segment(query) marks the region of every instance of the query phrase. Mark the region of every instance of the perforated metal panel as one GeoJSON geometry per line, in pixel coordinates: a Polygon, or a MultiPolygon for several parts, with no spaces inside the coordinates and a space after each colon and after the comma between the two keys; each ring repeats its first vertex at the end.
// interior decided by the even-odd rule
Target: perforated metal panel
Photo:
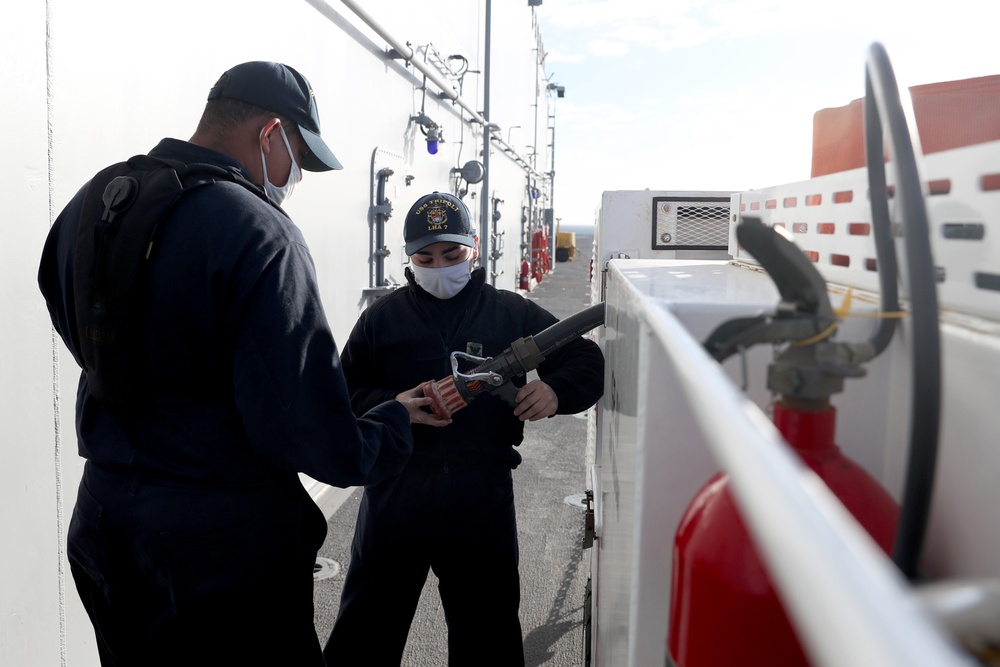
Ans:
{"type": "Polygon", "coordinates": [[[653,197],[653,228],[652,249],[725,249],[729,243],[730,201],[726,198],[693,199],[674,197],[653,197]]]}
{"type": "MultiPolygon", "coordinates": [[[[926,185],[925,203],[930,227],[930,241],[938,282],[938,300],[945,320],[953,313],[987,318],[993,331],[1000,319],[1000,234],[995,233],[1000,215],[1000,140],[922,156],[921,177],[926,185]]],[[[731,208],[738,222],[745,216],[757,217],[770,226],[780,226],[793,233],[794,240],[827,281],[877,293],[880,288],[866,169],[859,168],[797,182],[734,194],[731,208]]],[[[893,223],[906,225],[896,199],[888,201],[893,223]]],[[[740,261],[756,262],[745,250],[734,245],[729,252],[740,261]]],[[[897,187],[895,170],[887,169],[886,176],[889,189],[897,187]]],[[[907,280],[900,283],[900,297],[908,299],[907,280]]],[[[905,246],[897,240],[897,255],[903,257],[905,246]]],[[[905,262],[899,267],[905,276],[905,262]]]]}

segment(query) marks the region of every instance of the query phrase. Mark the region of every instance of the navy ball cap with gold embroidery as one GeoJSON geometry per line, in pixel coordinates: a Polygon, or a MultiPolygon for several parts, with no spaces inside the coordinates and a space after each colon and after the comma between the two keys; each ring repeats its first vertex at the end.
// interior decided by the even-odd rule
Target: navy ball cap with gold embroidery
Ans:
{"type": "Polygon", "coordinates": [[[448,193],[433,192],[418,199],[409,210],[405,220],[404,237],[406,254],[410,255],[433,243],[448,241],[475,248],[475,231],[472,226],[471,215],[463,201],[448,193]]]}

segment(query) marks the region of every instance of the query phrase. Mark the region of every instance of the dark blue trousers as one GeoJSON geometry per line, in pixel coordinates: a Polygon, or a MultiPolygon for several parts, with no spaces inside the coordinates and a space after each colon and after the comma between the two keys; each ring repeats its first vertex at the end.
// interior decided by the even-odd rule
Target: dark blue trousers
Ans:
{"type": "Polygon", "coordinates": [[[77,589],[94,625],[102,666],[129,667],[251,665],[268,666],[323,667],[323,661],[313,619],[313,569],[317,551],[325,536],[326,521],[294,475],[255,488],[213,489],[163,483],[137,475],[123,476],[106,473],[88,462],[69,529],[68,554],[77,589]]]}
{"type": "Polygon", "coordinates": [[[330,667],[399,666],[411,624],[429,569],[436,575],[448,630],[449,665],[453,667],[502,665],[506,667],[518,667],[524,664],[521,627],[518,615],[520,599],[517,532],[511,471],[507,469],[458,469],[430,471],[409,466],[401,475],[365,489],[358,516],[351,556],[337,620],[323,653],[330,667]]]}

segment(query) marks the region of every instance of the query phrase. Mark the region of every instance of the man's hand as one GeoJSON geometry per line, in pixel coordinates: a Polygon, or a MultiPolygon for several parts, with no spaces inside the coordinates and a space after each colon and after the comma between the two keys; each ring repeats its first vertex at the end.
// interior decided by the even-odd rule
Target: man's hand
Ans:
{"type": "Polygon", "coordinates": [[[550,386],[540,380],[533,380],[520,389],[514,398],[517,404],[514,410],[514,415],[519,417],[520,421],[536,421],[554,415],[558,407],[558,398],[550,386]]]}
{"type": "Polygon", "coordinates": [[[447,425],[451,423],[451,419],[444,420],[437,418],[433,413],[421,409],[430,404],[432,399],[424,396],[424,387],[431,382],[425,382],[410,390],[405,391],[397,395],[395,399],[401,403],[407,410],[409,414],[411,424],[423,424],[438,427],[447,425]]]}

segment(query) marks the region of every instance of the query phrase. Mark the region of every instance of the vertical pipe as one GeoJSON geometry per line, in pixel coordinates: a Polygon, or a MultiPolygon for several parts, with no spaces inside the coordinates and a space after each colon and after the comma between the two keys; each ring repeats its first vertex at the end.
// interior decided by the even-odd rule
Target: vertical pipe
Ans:
{"type": "Polygon", "coordinates": [[[556,102],[553,98],[552,117],[552,136],[550,165],[550,194],[549,205],[552,210],[552,219],[550,223],[549,234],[549,253],[551,270],[554,271],[555,267],[555,251],[557,230],[556,232],[554,198],[555,162],[555,126],[556,122],[555,111],[556,102]]]}
{"type": "Polygon", "coordinates": [[[391,204],[386,198],[385,194],[386,180],[394,173],[391,169],[383,168],[378,171],[374,212],[374,233],[375,239],[372,257],[375,265],[375,274],[373,287],[381,287],[385,285],[384,272],[384,259],[386,255],[384,235],[384,227],[391,213],[391,204]]]}
{"type": "MultiPolygon", "coordinates": [[[[491,39],[491,18],[492,4],[491,0],[485,0],[484,80],[484,102],[482,114],[485,121],[483,125],[483,158],[484,172],[483,183],[480,195],[480,242],[479,257],[481,266],[488,267],[487,259],[489,255],[489,241],[490,233],[489,226],[491,222],[490,209],[490,167],[491,129],[489,120],[490,108],[491,39]]],[[[490,283],[495,285],[495,278],[490,275],[490,283]]]]}

